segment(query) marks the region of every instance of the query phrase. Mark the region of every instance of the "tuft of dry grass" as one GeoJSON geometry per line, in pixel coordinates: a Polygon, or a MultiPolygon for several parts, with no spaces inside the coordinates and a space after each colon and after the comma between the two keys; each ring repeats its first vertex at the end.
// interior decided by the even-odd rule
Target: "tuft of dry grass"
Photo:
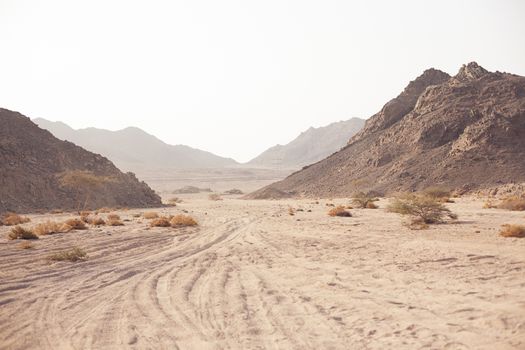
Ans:
{"type": "Polygon", "coordinates": [[[215,193],[213,193],[208,196],[209,200],[216,201],[222,200],[222,198],[219,194],[215,193]]]}
{"type": "Polygon", "coordinates": [[[179,227],[196,226],[198,225],[197,221],[192,217],[188,215],[178,214],[171,218],[170,223],[172,227],[179,227]]]}
{"type": "Polygon", "coordinates": [[[106,222],[105,222],[107,226],[123,226],[124,224],[123,222],[118,215],[114,216],[112,215],[108,215],[106,222]]]}
{"type": "Polygon", "coordinates": [[[88,256],[87,255],[85,251],[78,247],[74,247],[74,248],[67,250],[58,252],[51,254],[48,256],[48,260],[55,261],[67,261],[74,262],[86,260],[88,256]]]}
{"type": "Polygon", "coordinates": [[[514,211],[525,211],[525,198],[521,197],[513,196],[512,197],[508,197],[504,199],[498,204],[497,208],[502,209],[504,209],[514,211]]]}
{"type": "Polygon", "coordinates": [[[337,216],[340,217],[350,217],[352,216],[351,213],[346,210],[344,206],[336,206],[338,207],[333,207],[333,208],[329,210],[328,215],[333,217],[337,216]]]}
{"type": "Polygon", "coordinates": [[[94,217],[89,220],[89,224],[90,224],[94,226],[101,226],[106,224],[106,222],[103,218],[99,217],[94,217]]]}
{"type": "Polygon", "coordinates": [[[87,229],[87,226],[86,226],[84,221],[78,218],[74,218],[66,220],[64,224],[65,224],[71,227],[72,230],[83,230],[87,229]]]}
{"type": "Polygon", "coordinates": [[[358,192],[353,194],[352,199],[352,203],[354,207],[361,208],[376,209],[377,207],[373,202],[377,201],[378,200],[372,193],[368,192],[369,193],[362,192],[358,192]]]}
{"type": "Polygon", "coordinates": [[[20,239],[37,239],[39,238],[35,233],[30,230],[18,225],[14,227],[13,227],[9,233],[7,237],[7,238],[11,240],[20,239]]]}
{"type": "Polygon", "coordinates": [[[54,221],[50,221],[48,220],[47,222],[41,223],[37,225],[33,228],[33,232],[37,234],[38,235],[46,235],[58,233],[65,233],[71,231],[73,228],[69,225],[65,223],[59,223],[54,221]]]}
{"type": "Polygon", "coordinates": [[[32,249],[34,248],[34,246],[31,242],[27,241],[25,241],[21,243],[18,246],[18,248],[23,250],[32,249]]]}
{"type": "Polygon", "coordinates": [[[450,202],[450,198],[452,194],[451,190],[445,187],[439,186],[432,186],[427,188],[422,191],[421,192],[422,195],[437,200],[435,201],[444,202],[450,202]]]}
{"type": "Polygon", "coordinates": [[[145,212],[143,215],[143,216],[145,219],[149,219],[149,220],[158,218],[159,216],[157,212],[145,212]]]}
{"type": "Polygon", "coordinates": [[[6,214],[5,214],[1,221],[3,225],[7,226],[11,226],[23,224],[28,222],[31,220],[27,217],[24,217],[19,215],[15,213],[8,213],[6,214]]]}
{"type": "Polygon", "coordinates": [[[505,224],[504,226],[503,224],[499,234],[504,237],[523,238],[525,238],[525,226],[521,225],[517,225],[505,224]]]}
{"type": "Polygon", "coordinates": [[[151,220],[150,225],[152,227],[170,227],[171,225],[170,221],[170,217],[162,216],[151,220]]]}
{"type": "Polygon", "coordinates": [[[402,215],[412,216],[414,222],[421,219],[424,224],[443,223],[445,217],[449,217],[451,219],[457,219],[457,215],[453,213],[447,208],[437,199],[419,194],[403,194],[393,199],[393,200],[387,209],[388,211],[402,215]]]}

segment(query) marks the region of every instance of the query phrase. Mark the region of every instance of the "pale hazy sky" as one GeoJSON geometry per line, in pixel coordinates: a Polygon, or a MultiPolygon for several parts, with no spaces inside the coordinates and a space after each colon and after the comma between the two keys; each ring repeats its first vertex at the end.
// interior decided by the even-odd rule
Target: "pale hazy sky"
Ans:
{"type": "Polygon", "coordinates": [[[115,130],[128,126],[137,126],[169,143],[189,145],[245,162],[273,144],[287,143],[305,129],[355,117],[369,118],[424,70],[432,66],[454,75],[462,64],[474,60],[486,68],[525,75],[525,1],[515,0],[473,1],[343,1],[231,0],[144,1],[0,0],[0,106],[19,111],[28,116],[63,121],[76,128],[91,126],[115,130]]]}

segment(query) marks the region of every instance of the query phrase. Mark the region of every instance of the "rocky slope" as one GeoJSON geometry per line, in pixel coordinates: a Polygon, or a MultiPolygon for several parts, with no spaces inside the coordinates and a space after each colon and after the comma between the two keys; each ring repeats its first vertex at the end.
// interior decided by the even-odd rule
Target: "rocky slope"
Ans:
{"type": "Polygon", "coordinates": [[[267,150],[246,164],[247,166],[256,167],[288,169],[299,169],[304,166],[311,164],[320,160],[339,150],[347,143],[348,139],[358,132],[363,127],[365,120],[358,118],[353,118],[348,120],[333,123],[323,127],[315,128],[312,127],[299,135],[297,138],[285,145],[277,145],[267,150]]]}
{"type": "Polygon", "coordinates": [[[9,211],[21,212],[39,209],[71,209],[85,206],[92,207],[112,206],[147,207],[162,205],[159,197],[144,183],[138,181],[134,174],[121,172],[107,159],[97,154],[91,153],[72,143],[57,139],[48,131],[41,129],[28,118],[16,112],[0,108],[0,212],[9,211]]]}
{"type": "Polygon", "coordinates": [[[350,140],[345,148],[325,159],[276,183],[251,194],[251,198],[261,198],[291,196],[320,196],[324,197],[347,196],[358,190],[373,190],[384,192],[415,190],[435,185],[439,185],[470,191],[512,183],[525,182],[525,78],[507,73],[489,72],[473,62],[462,67],[457,75],[453,77],[434,69],[427,70],[407,87],[400,95],[386,104],[380,112],[370,118],[363,129],[350,140]]]}
{"type": "Polygon", "coordinates": [[[116,164],[121,169],[139,174],[159,168],[185,169],[190,168],[218,168],[238,165],[233,159],[220,157],[209,152],[196,149],[183,145],[169,145],[138,128],[130,127],[116,131],[93,128],[88,128],[76,130],[61,122],[53,122],[40,118],[32,120],[41,127],[50,131],[55,137],[72,142],[92,152],[98,153],[106,157],[116,164]]]}

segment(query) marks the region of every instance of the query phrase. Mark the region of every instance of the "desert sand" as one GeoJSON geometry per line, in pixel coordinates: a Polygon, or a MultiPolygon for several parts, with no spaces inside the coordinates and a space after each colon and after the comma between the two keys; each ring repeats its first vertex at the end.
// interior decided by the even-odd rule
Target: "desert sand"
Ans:
{"type": "MultiPolygon", "coordinates": [[[[525,349],[525,239],[498,237],[499,226],[506,223],[525,223],[525,213],[482,208],[482,200],[460,199],[448,206],[460,216],[457,223],[431,226],[429,230],[413,231],[403,225],[404,218],[384,210],[388,200],[379,201],[380,209],[353,209],[351,218],[328,217],[326,203],[349,203],[344,199],[324,200],[250,201],[227,197],[221,201],[211,201],[201,196],[181,196],[185,201],[176,207],[155,209],[158,213],[175,214],[185,210],[199,221],[199,228],[150,228],[147,220],[131,215],[151,210],[129,210],[116,212],[126,221],[123,227],[104,227],[46,236],[34,242],[35,249],[19,250],[20,241],[8,241],[5,237],[9,227],[0,227],[0,348],[7,349],[422,349],[525,349]],[[82,247],[90,256],[83,262],[47,262],[49,253],[73,246],[82,247]],[[288,206],[299,209],[293,217],[288,214],[288,206]]],[[[28,226],[48,219],[61,220],[73,215],[68,213],[30,215],[32,222],[28,226]]]]}

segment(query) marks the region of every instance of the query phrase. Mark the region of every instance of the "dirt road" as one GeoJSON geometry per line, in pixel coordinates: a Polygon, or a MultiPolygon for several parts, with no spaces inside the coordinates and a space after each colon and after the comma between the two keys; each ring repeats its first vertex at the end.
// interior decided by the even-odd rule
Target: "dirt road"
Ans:
{"type": "MultiPolygon", "coordinates": [[[[481,209],[481,202],[463,200],[450,206],[461,216],[458,224],[440,225],[424,231],[411,231],[402,225],[402,218],[383,210],[353,210],[353,218],[333,218],[326,215],[325,201],[246,201],[231,199],[217,202],[194,199],[175,207],[156,211],[175,214],[185,209],[201,223],[198,229],[149,228],[147,220],[132,217],[136,210],[118,213],[128,221],[124,227],[99,228],[47,236],[35,242],[35,249],[20,250],[17,242],[4,239],[8,227],[0,228],[0,349],[402,349],[525,349],[525,240],[501,238],[496,234],[501,224],[525,222],[525,213],[481,209]],[[89,256],[88,261],[48,263],[46,259],[50,252],[77,245],[85,249],[89,256]],[[288,205],[300,210],[293,216],[288,215],[288,205]]],[[[33,224],[51,216],[34,215],[33,224]]]]}

